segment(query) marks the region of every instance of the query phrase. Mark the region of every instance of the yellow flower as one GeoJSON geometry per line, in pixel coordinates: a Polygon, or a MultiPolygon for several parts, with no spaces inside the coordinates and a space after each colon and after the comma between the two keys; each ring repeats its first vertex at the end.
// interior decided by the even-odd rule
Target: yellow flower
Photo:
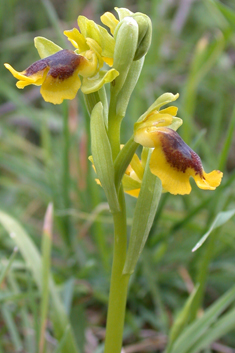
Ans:
{"type": "MultiPolygon", "coordinates": [[[[127,169],[126,170],[124,175],[122,181],[124,192],[132,196],[137,198],[139,195],[140,190],[143,176],[148,153],[147,149],[143,148],[141,156],[141,161],[139,158],[135,153],[127,169]]],[[[94,165],[93,158],[92,156],[87,157],[92,164],[92,168],[96,174],[96,170],[94,165]]],[[[102,186],[99,179],[97,177],[95,180],[98,185],[102,186]]],[[[121,145],[122,149],[123,145],[121,145]]]]}
{"type": "Polygon", "coordinates": [[[13,76],[19,80],[16,85],[21,89],[28,85],[33,84],[38,86],[41,85],[41,89],[40,91],[45,101],[57,104],[62,103],[63,99],[73,99],[81,85],[81,81],[78,75],[85,76],[89,75],[93,71],[95,70],[96,66],[95,60],[91,61],[80,55],[75,54],[73,51],[67,50],[59,50],[57,53],[35,62],[25,70],[21,72],[14,70],[11,65],[5,63],[5,67],[11,72],[13,76]]]}
{"type": "MultiPolygon", "coordinates": [[[[173,116],[177,111],[174,106],[159,111],[157,110],[152,111],[136,123],[134,137],[135,142],[149,148],[154,148],[150,160],[150,169],[153,174],[160,178],[164,191],[174,194],[189,194],[191,191],[191,186],[189,180],[192,176],[198,187],[205,190],[213,190],[220,185],[223,174],[219,171],[215,170],[210,173],[206,173],[203,168],[200,158],[181,138],[174,130],[179,127],[180,121],[174,119],[180,119],[173,116]]],[[[159,99],[164,104],[164,98],[162,95],[159,99]]]]}
{"type": "Polygon", "coordinates": [[[86,56],[90,51],[96,54],[99,64],[97,72],[102,66],[105,61],[111,67],[113,63],[113,58],[115,45],[115,41],[113,37],[108,33],[106,29],[101,26],[97,25],[94,21],[90,20],[83,16],[79,16],[77,21],[80,31],[76,28],[69,30],[64,31],[64,33],[72,44],[76,49],[76,53],[86,56]]]}
{"type": "Polygon", "coordinates": [[[112,66],[115,41],[113,37],[102,27],[89,20],[83,16],[79,16],[78,21],[81,33],[76,29],[69,31],[65,31],[65,34],[76,48],[75,52],[68,50],[64,50],[52,42],[45,38],[39,37],[35,38],[35,45],[42,59],[34,63],[25,70],[21,72],[16,71],[11,65],[5,63],[5,67],[11,72],[14,77],[18,79],[17,88],[23,88],[29,84],[41,85],[41,93],[45,101],[60,105],[64,99],[73,99],[80,87],[83,93],[88,94],[97,91],[106,83],[112,82],[119,74],[117,70],[113,69],[107,70],[100,70],[105,62],[112,66]],[[80,78],[82,76],[82,83],[80,78]]]}
{"type": "Polygon", "coordinates": [[[134,155],[127,169],[126,170],[124,175],[122,181],[124,192],[132,196],[137,198],[139,195],[140,190],[147,158],[148,153],[147,149],[143,148],[141,156],[141,161],[139,158],[136,153],[134,155]]]}

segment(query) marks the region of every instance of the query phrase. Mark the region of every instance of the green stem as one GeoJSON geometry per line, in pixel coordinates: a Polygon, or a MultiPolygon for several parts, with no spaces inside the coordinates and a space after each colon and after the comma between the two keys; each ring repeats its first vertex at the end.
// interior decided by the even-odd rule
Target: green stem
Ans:
{"type": "MultiPolygon", "coordinates": [[[[68,210],[70,206],[69,188],[70,184],[69,161],[70,136],[69,129],[69,118],[68,103],[64,101],[63,104],[63,138],[64,144],[62,160],[62,191],[63,203],[65,210],[68,210]]],[[[67,214],[64,218],[64,239],[68,246],[69,245],[71,244],[70,233],[70,220],[68,215],[67,214]]]]}
{"type": "Polygon", "coordinates": [[[122,188],[119,194],[119,199],[121,211],[113,214],[115,235],[114,244],[114,252],[112,269],[110,290],[106,331],[105,348],[104,353],[121,353],[123,332],[125,313],[128,284],[130,275],[123,275],[123,269],[126,258],[127,236],[126,218],[125,201],[122,188]]]}
{"type": "Polygon", "coordinates": [[[109,110],[108,132],[108,133],[113,155],[113,160],[115,160],[117,156],[120,151],[120,132],[121,124],[123,117],[116,114],[116,96],[111,95],[109,110]]]}

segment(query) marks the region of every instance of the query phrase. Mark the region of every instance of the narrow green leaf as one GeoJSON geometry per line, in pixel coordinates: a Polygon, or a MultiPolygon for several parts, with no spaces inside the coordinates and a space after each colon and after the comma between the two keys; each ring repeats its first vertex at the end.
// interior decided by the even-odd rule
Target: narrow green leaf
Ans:
{"type": "Polygon", "coordinates": [[[14,347],[15,352],[19,352],[22,351],[23,348],[19,332],[12,316],[12,314],[8,305],[3,305],[1,311],[2,311],[2,315],[6,326],[9,331],[12,343],[14,347]]]}
{"type": "Polygon", "coordinates": [[[198,286],[196,287],[195,287],[192,293],[191,293],[184,306],[176,318],[170,332],[170,334],[168,346],[166,350],[166,353],[170,353],[173,344],[179,336],[180,334],[183,330],[188,321],[190,313],[190,311],[194,301],[194,299],[198,291],[199,286],[198,286]]]}
{"type": "Polygon", "coordinates": [[[235,308],[224,315],[217,321],[213,327],[206,331],[204,335],[200,338],[192,348],[189,353],[197,353],[206,348],[210,346],[211,344],[225,335],[235,328],[235,308]]]}
{"type": "Polygon", "coordinates": [[[161,181],[155,176],[150,172],[149,166],[149,160],[151,153],[149,150],[149,155],[144,174],[141,188],[139,196],[137,202],[133,219],[133,223],[131,233],[123,274],[129,274],[133,273],[137,262],[139,258],[149,234],[155,215],[161,195],[162,189],[161,181]]]}
{"type": "Polygon", "coordinates": [[[235,27],[235,12],[230,8],[224,4],[219,1],[215,0],[210,0],[210,3],[217,7],[217,8],[222,14],[228,22],[229,24],[233,29],[234,31],[235,27]]]}
{"type": "Polygon", "coordinates": [[[220,155],[218,167],[219,170],[223,170],[225,167],[227,160],[228,154],[230,150],[231,145],[233,140],[233,135],[235,127],[235,105],[234,107],[232,117],[228,128],[227,131],[225,140],[223,146],[223,148],[220,155]]]}
{"type": "Polygon", "coordinates": [[[132,159],[135,152],[139,145],[134,140],[133,135],[129,140],[123,147],[116,158],[114,163],[115,173],[115,184],[117,189],[119,188],[121,181],[126,170],[132,159]]]}
{"type": "Polygon", "coordinates": [[[212,231],[217,228],[224,224],[230,219],[232,218],[235,213],[235,209],[233,210],[232,210],[221,212],[217,215],[214,221],[209,229],[203,236],[200,240],[195,246],[192,250],[192,252],[196,251],[206,240],[209,236],[212,231]]]}
{"type": "MultiPolygon", "coordinates": [[[[25,305],[19,305],[18,311],[17,313],[21,323],[21,329],[25,332],[27,332],[32,326],[32,322],[30,322],[30,317],[29,312],[27,306],[27,302],[25,302],[25,305]]],[[[28,334],[23,336],[24,343],[24,347],[27,352],[28,353],[35,353],[35,341],[34,332],[32,331],[28,334]]],[[[14,271],[11,271],[8,276],[8,283],[13,293],[17,295],[17,294],[21,294],[20,287],[16,279],[14,271]]],[[[18,331],[18,326],[17,329],[18,331]]]]}
{"type": "MultiPolygon", "coordinates": [[[[42,292],[42,260],[38,250],[35,245],[32,241],[29,236],[18,222],[10,216],[4,212],[0,211],[0,221],[9,234],[12,239],[18,247],[27,264],[29,268],[32,272],[34,279],[41,292],[42,292]]],[[[69,332],[67,336],[66,342],[61,352],[64,353],[70,352],[71,353],[79,353],[79,350],[76,344],[72,329],[67,316],[65,312],[51,275],[50,274],[49,280],[49,284],[52,307],[52,317],[53,325],[57,339],[61,339],[67,326],[69,327],[69,332]]]]}
{"type": "Polygon", "coordinates": [[[110,208],[112,212],[117,212],[119,209],[118,197],[117,196],[114,179],[114,166],[112,157],[112,153],[110,143],[107,134],[103,114],[103,106],[101,102],[98,102],[94,108],[91,115],[91,147],[93,160],[97,175],[105,192],[110,208]]]}
{"type": "Polygon", "coordinates": [[[67,336],[69,332],[69,328],[68,326],[65,330],[64,334],[61,339],[56,349],[55,349],[54,353],[61,353],[64,346],[66,342],[67,336]]]}
{"type": "Polygon", "coordinates": [[[188,353],[190,348],[197,342],[217,319],[220,314],[235,300],[235,286],[234,286],[228,291],[206,310],[203,316],[195,321],[185,329],[175,342],[170,352],[171,353],[188,353]]]}
{"type": "Polygon", "coordinates": [[[9,270],[10,269],[13,262],[18,251],[18,249],[19,248],[15,247],[12,254],[9,259],[9,260],[7,264],[2,271],[0,275],[0,287],[1,285],[1,284],[6,276],[9,270]]]}

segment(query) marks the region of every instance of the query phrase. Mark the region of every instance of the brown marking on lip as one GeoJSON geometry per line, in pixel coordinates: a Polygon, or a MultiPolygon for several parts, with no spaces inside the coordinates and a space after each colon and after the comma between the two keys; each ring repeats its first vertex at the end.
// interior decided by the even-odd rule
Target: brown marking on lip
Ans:
{"type": "Polygon", "coordinates": [[[63,80],[67,79],[72,76],[74,72],[80,64],[85,59],[80,55],[75,54],[72,50],[62,50],[46,58],[40,60],[34,63],[26,69],[25,76],[32,76],[40,71],[44,70],[48,67],[50,69],[48,73],[50,75],[55,79],[63,80]]]}
{"type": "Polygon", "coordinates": [[[201,160],[199,156],[189,147],[175,131],[167,128],[167,132],[160,134],[160,139],[165,157],[167,161],[171,166],[173,168],[181,172],[185,173],[188,167],[194,169],[196,175],[198,175],[203,179],[203,172],[201,160]]]}

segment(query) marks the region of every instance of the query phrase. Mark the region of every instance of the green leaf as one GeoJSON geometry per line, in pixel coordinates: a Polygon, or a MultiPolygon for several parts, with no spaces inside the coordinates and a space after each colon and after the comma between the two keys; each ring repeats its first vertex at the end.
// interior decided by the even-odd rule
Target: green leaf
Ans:
{"type": "Polygon", "coordinates": [[[12,255],[11,255],[7,264],[4,268],[0,274],[0,287],[1,285],[13,263],[13,262],[18,251],[18,249],[16,246],[15,249],[13,251],[12,255]]]}
{"type": "Polygon", "coordinates": [[[231,145],[233,142],[233,137],[235,126],[235,106],[234,106],[231,120],[229,126],[227,130],[225,139],[223,145],[222,151],[221,151],[218,165],[218,169],[220,170],[224,170],[225,166],[226,166],[227,160],[231,145]]]}
{"type": "MultiPolygon", "coordinates": [[[[15,243],[19,249],[33,275],[35,281],[41,292],[42,290],[42,260],[39,252],[29,236],[18,222],[10,216],[4,212],[0,211],[0,221],[9,234],[12,239],[15,243]]],[[[61,352],[64,353],[70,352],[71,353],[79,353],[79,349],[76,345],[71,326],[69,322],[68,318],[65,312],[51,275],[50,274],[49,281],[50,295],[51,299],[52,313],[51,312],[52,317],[53,325],[57,339],[61,340],[67,327],[69,327],[69,330],[66,341],[61,352]]]]}
{"type": "Polygon", "coordinates": [[[217,8],[222,14],[226,19],[231,27],[235,30],[235,12],[230,8],[219,1],[215,0],[210,0],[210,3],[217,7],[217,8]]]}
{"type": "Polygon", "coordinates": [[[235,208],[234,210],[232,210],[221,212],[217,215],[214,221],[209,229],[203,236],[200,240],[195,246],[192,250],[192,252],[196,251],[206,240],[209,236],[212,231],[217,228],[224,224],[230,219],[234,216],[235,212],[235,208]]]}
{"type": "Polygon", "coordinates": [[[122,180],[125,176],[125,172],[132,159],[135,152],[139,145],[135,141],[134,143],[133,135],[129,140],[123,147],[120,151],[114,163],[115,173],[115,184],[117,189],[117,191],[119,187],[122,180]]]}
{"type": "Polygon", "coordinates": [[[170,352],[174,342],[175,342],[178,337],[187,323],[189,318],[191,308],[193,304],[194,300],[195,297],[198,291],[199,286],[197,286],[190,295],[181,311],[180,312],[177,316],[171,329],[170,334],[168,346],[166,350],[166,353],[170,352]]]}
{"type": "Polygon", "coordinates": [[[126,261],[124,267],[123,274],[129,274],[133,273],[137,262],[139,258],[147,239],[153,222],[160,198],[162,191],[161,180],[152,174],[149,168],[149,159],[151,155],[151,151],[149,151],[149,157],[147,162],[140,192],[137,202],[133,219],[133,223],[131,233],[127,254],[126,261]]]}
{"type": "Polygon", "coordinates": [[[41,58],[42,59],[54,54],[59,51],[63,49],[51,41],[43,37],[35,37],[34,40],[34,44],[35,46],[38,51],[39,55],[41,58]]]}
{"type": "Polygon", "coordinates": [[[175,342],[172,348],[169,353],[186,353],[190,352],[190,348],[205,334],[213,323],[215,323],[218,317],[235,299],[235,286],[234,286],[228,291],[219,299],[206,310],[203,316],[195,321],[185,329],[175,342]]]}
{"type": "Polygon", "coordinates": [[[1,309],[3,318],[6,326],[9,331],[11,341],[14,348],[15,352],[21,352],[23,348],[22,342],[16,323],[15,323],[12,315],[11,310],[9,306],[5,304],[6,305],[3,305],[1,309]]]}
{"type": "Polygon", "coordinates": [[[235,309],[234,309],[229,311],[229,312],[225,314],[219,319],[217,321],[213,326],[212,328],[208,329],[200,339],[196,343],[192,348],[189,353],[197,353],[201,351],[203,349],[211,345],[211,344],[225,335],[235,328],[235,309]]]}
{"type": "Polygon", "coordinates": [[[105,125],[103,114],[103,106],[101,102],[98,102],[94,108],[91,115],[91,147],[93,160],[97,175],[105,192],[110,208],[112,212],[116,212],[119,210],[119,206],[117,194],[115,186],[114,177],[114,166],[112,156],[112,152],[105,125]]]}

